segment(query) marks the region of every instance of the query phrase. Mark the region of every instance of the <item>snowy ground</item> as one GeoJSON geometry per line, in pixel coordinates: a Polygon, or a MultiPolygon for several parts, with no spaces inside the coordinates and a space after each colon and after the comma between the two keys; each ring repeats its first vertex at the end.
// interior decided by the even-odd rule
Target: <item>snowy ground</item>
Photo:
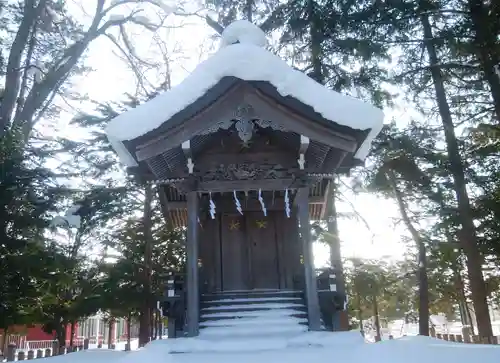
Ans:
{"type": "Polygon", "coordinates": [[[179,363],[213,363],[236,362],[240,363],[271,362],[303,363],[324,360],[355,363],[375,362],[388,363],[430,363],[434,362],[447,363],[467,363],[478,361],[485,363],[496,363],[500,361],[500,346],[464,344],[447,342],[425,337],[404,337],[400,339],[373,344],[365,343],[358,333],[350,332],[348,333],[307,333],[286,339],[270,338],[251,341],[247,340],[231,339],[225,342],[212,340],[194,339],[186,339],[155,341],[149,344],[145,348],[129,352],[96,349],[49,358],[53,363],[154,363],[158,362],[179,363]],[[178,350],[198,351],[193,353],[173,353],[178,350]]]}

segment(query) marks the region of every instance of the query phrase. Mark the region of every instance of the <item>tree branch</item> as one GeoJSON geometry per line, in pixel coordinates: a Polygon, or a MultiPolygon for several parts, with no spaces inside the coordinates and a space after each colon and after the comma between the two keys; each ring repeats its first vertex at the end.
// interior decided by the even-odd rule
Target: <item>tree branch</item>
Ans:
{"type": "Polygon", "coordinates": [[[28,40],[33,24],[36,20],[36,12],[34,0],[26,0],[24,7],[23,16],[10,50],[6,71],[5,82],[2,100],[0,104],[0,137],[4,134],[8,128],[14,111],[21,81],[19,75],[20,67],[22,56],[28,40]]]}

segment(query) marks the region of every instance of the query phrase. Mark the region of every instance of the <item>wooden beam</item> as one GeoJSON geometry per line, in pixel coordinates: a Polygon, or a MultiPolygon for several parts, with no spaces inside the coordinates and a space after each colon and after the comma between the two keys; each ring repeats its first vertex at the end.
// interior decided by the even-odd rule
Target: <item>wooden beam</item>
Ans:
{"type": "Polygon", "coordinates": [[[169,129],[163,133],[145,143],[138,146],[136,152],[137,161],[142,161],[151,158],[180,145],[182,142],[207,129],[221,121],[230,120],[234,117],[234,111],[235,107],[243,102],[242,83],[237,83],[224,94],[214,101],[208,106],[189,119],[179,123],[169,129]]]}
{"type": "Polygon", "coordinates": [[[302,188],[298,190],[296,197],[300,228],[300,232],[302,243],[306,289],[306,295],[309,329],[312,331],[317,331],[321,330],[321,319],[319,301],[314,264],[314,259],[312,247],[311,233],[308,204],[309,192],[308,188],[302,188]]]}
{"type": "Polygon", "coordinates": [[[199,331],[199,290],[198,267],[198,212],[199,208],[198,197],[198,193],[194,192],[190,192],[187,197],[188,199],[188,216],[186,256],[187,278],[187,332],[189,337],[197,336],[199,331]]]}
{"type": "Polygon", "coordinates": [[[257,114],[260,118],[272,120],[279,123],[288,130],[290,130],[330,146],[349,152],[355,152],[358,146],[358,144],[354,137],[339,133],[324,125],[313,121],[295,113],[294,112],[272,100],[261,92],[252,87],[247,85],[248,90],[245,94],[245,101],[253,106],[257,114]]]}
{"type": "Polygon", "coordinates": [[[187,140],[182,143],[181,147],[187,162],[186,165],[189,174],[193,174],[194,165],[191,150],[190,140],[187,140]]]}
{"type": "Polygon", "coordinates": [[[300,140],[299,157],[298,161],[299,167],[302,170],[306,169],[305,168],[305,154],[309,146],[310,141],[309,138],[303,135],[300,135],[300,140]]]}
{"type": "Polygon", "coordinates": [[[200,192],[222,192],[239,191],[256,190],[260,189],[266,191],[292,189],[306,186],[300,179],[293,179],[277,179],[255,180],[256,181],[248,180],[226,181],[218,181],[200,182],[196,190],[200,192]]]}
{"type": "Polygon", "coordinates": [[[236,154],[230,153],[206,153],[196,157],[198,169],[202,165],[207,168],[211,166],[246,163],[257,163],[261,164],[266,162],[279,164],[285,167],[296,167],[294,156],[292,153],[281,151],[275,151],[271,152],[263,151],[256,151],[256,152],[236,154]]]}
{"type": "MultiPolygon", "coordinates": [[[[187,202],[183,201],[168,201],[168,203],[161,205],[166,205],[168,211],[177,210],[183,210],[187,209],[187,202]]],[[[325,202],[325,198],[320,196],[309,197],[309,205],[319,205],[317,204],[323,205],[325,202]]],[[[261,206],[257,199],[248,201],[249,205],[245,207],[247,208],[256,209],[260,210],[261,206]],[[255,206],[252,205],[255,201],[255,206]]],[[[275,198],[275,202],[274,205],[281,207],[284,202],[284,198],[275,198]]],[[[273,206],[266,200],[266,207],[268,207],[268,210],[274,210],[273,206]]],[[[219,207],[219,204],[216,206],[219,207]]]]}
{"type": "Polygon", "coordinates": [[[357,151],[358,143],[355,138],[336,131],[323,122],[316,122],[298,114],[278,103],[244,81],[236,83],[206,107],[187,120],[170,120],[172,126],[157,136],[146,142],[137,146],[136,153],[137,160],[141,161],[151,158],[180,145],[184,141],[222,121],[231,120],[234,116],[234,111],[237,106],[245,103],[251,105],[259,118],[272,120],[279,123],[287,130],[292,131],[330,146],[349,152],[357,151]]]}

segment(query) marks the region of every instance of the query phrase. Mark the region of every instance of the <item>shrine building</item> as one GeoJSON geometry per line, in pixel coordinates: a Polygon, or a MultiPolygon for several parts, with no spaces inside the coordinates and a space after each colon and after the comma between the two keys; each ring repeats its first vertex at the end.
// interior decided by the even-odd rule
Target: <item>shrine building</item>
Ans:
{"type": "Polygon", "coordinates": [[[336,173],[347,173],[353,167],[363,165],[372,141],[381,130],[383,123],[383,113],[380,109],[352,97],[329,90],[266,49],[265,35],[256,26],[244,21],[237,21],[224,30],[221,48],[203,62],[177,86],[113,119],[107,127],[107,134],[121,161],[135,174],[157,186],[164,215],[174,226],[187,228],[186,249],[186,315],[185,332],[189,337],[200,334],[202,328],[226,326],[216,319],[250,317],[251,308],[234,309],[224,305],[228,301],[248,302],[261,299],[266,310],[280,307],[272,301],[292,302],[281,307],[299,308],[300,314],[293,314],[301,328],[319,331],[323,326],[318,299],[318,288],[313,258],[310,221],[325,219],[326,192],[336,173]]]}

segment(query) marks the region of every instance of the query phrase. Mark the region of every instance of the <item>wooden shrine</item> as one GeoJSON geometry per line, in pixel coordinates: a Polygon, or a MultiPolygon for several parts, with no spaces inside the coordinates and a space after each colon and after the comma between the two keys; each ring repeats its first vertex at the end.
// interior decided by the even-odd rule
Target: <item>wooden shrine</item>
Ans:
{"type": "MultiPolygon", "coordinates": [[[[283,96],[274,83],[263,76],[261,80],[244,80],[236,74],[223,76],[195,99],[167,117],[155,128],[128,139],[114,135],[110,127],[108,134],[122,158],[137,175],[157,185],[165,218],[176,227],[187,227],[187,331],[191,337],[198,334],[200,294],[224,291],[264,289],[305,291],[309,330],[319,330],[321,325],[313,260],[310,221],[325,218],[325,193],[334,173],[348,172],[353,166],[363,164],[355,155],[373,129],[356,129],[326,118],[310,105],[290,95],[283,96]]],[[[112,121],[115,126],[130,127],[135,110],[131,110],[130,117],[122,115],[112,121]]],[[[176,92],[175,88],[162,95],[166,108],[176,92]]],[[[208,60],[215,63],[218,56],[223,57],[223,49],[208,60]]],[[[143,117],[148,114],[147,103],[140,106],[143,117]]],[[[335,93],[316,85],[323,92],[335,93]]],[[[305,84],[312,81],[303,74],[305,84]]],[[[243,46],[235,43],[227,48],[243,46]]],[[[287,67],[286,72],[298,72],[287,67]]],[[[377,123],[381,125],[381,117],[377,116],[377,123]]],[[[265,50],[258,47],[257,53],[265,50]]]]}

